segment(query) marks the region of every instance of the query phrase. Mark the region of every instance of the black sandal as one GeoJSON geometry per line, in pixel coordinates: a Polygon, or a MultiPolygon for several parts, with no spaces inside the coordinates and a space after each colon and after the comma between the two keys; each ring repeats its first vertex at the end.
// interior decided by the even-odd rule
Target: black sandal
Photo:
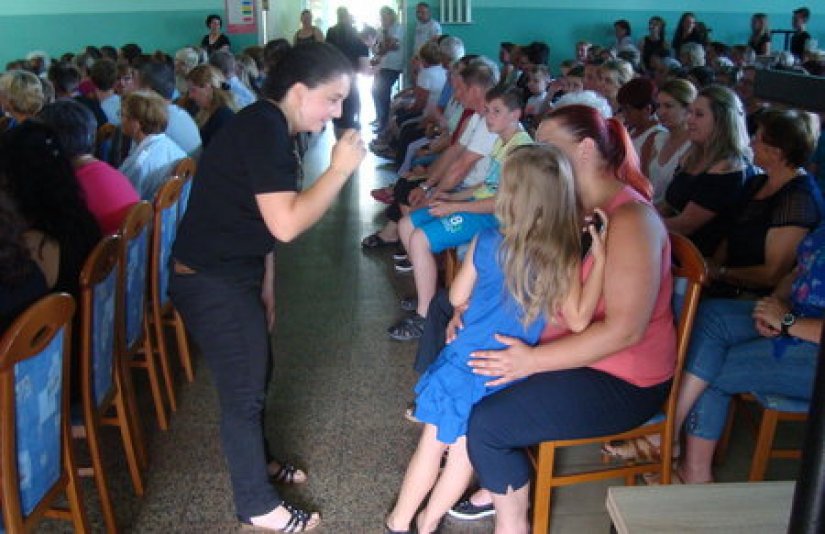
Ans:
{"type": "Polygon", "coordinates": [[[392,339],[399,341],[407,341],[419,339],[423,334],[425,318],[415,313],[410,316],[403,319],[388,329],[388,333],[392,339]]]}
{"type": "Polygon", "coordinates": [[[288,463],[280,463],[281,466],[276,473],[270,475],[270,480],[276,483],[290,484],[303,483],[301,482],[296,482],[296,475],[299,470],[297,467],[288,463]]]}
{"type": "Polygon", "coordinates": [[[364,238],[361,243],[361,246],[365,248],[377,248],[395,245],[399,245],[400,240],[389,241],[381,238],[378,232],[376,232],[364,238]]]}
{"type": "Polygon", "coordinates": [[[308,527],[309,523],[312,518],[313,514],[288,503],[283,501],[282,506],[289,512],[290,517],[285,526],[281,528],[272,528],[253,524],[250,519],[237,516],[242,525],[242,528],[247,529],[261,530],[273,532],[294,533],[298,533],[312,530],[320,524],[320,521],[311,527],[308,527]]]}

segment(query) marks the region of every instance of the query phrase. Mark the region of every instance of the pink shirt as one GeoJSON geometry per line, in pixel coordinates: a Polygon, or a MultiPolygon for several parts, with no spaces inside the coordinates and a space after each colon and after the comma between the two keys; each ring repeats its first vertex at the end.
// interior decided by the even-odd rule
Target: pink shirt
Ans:
{"type": "Polygon", "coordinates": [[[95,218],[103,234],[108,235],[118,231],[129,208],[140,200],[140,197],[125,175],[104,162],[95,160],[76,169],[75,174],[84,195],[87,207],[95,218]]]}
{"type": "MultiPolygon", "coordinates": [[[[607,356],[589,366],[607,373],[640,387],[647,387],[662,383],[672,377],[676,360],[676,335],[671,305],[673,285],[671,269],[671,254],[670,243],[667,239],[661,251],[661,270],[658,294],[650,321],[642,339],[639,343],[607,356]]],[[[603,210],[610,215],[626,202],[640,202],[650,204],[630,186],[625,186],[603,210]]],[[[549,322],[542,335],[542,343],[568,335],[571,331],[564,325],[560,325],[555,322],[549,322]]],[[[593,317],[594,322],[605,318],[605,303],[602,295],[593,317]]],[[[592,256],[588,256],[582,264],[582,279],[586,278],[592,268],[592,256]]]]}

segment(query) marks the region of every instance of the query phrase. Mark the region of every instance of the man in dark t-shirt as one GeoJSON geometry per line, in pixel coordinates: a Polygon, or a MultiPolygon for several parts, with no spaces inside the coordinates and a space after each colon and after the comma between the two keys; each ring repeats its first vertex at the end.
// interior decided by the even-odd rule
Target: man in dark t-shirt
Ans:
{"type": "MultiPolygon", "coordinates": [[[[361,63],[369,57],[369,50],[365,43],[360,39],[352,23],[352,19],[346,7],[341,6],[337,11],[337,24],[328,29],[326,36],[326,42],[335,46],[352,62],[353,68],[356,73],[362,70],[361,63]]],[[[344,130],[351,128],[359,129],[360,98],[358,93],[357,80],[354,80],[347,98],[343,101],[341,117],[333,120],[336,137],[340,137],[344,130]]]]}
{"type": "Polygon", "coordinates": [[[811,38],[810,34],[806,31],[806,26],[810,17],[810,11],[807,7],[802,7],[793,11],[792,25],[795,31],[791,38],[790,49],[791,53],[797,58],[798,62],[804,62],[804,57],[808,42],[811,38]]]}

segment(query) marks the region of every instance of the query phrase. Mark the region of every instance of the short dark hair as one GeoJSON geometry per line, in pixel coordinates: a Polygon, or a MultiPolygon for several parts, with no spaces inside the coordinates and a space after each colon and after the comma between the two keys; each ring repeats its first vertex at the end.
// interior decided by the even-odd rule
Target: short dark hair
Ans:
{"type": "Polygon", "coordinates": [[[143,88],[147,88],[153,90],[165,99],[171,100],[174,94],[175,86],[175,77],[173,68],[164,63],[149,61],[140,68],[140,83],[143,88]]]}
{"type": "Polygon", "coordinates": [[[222,74],[228,79],[235,75],[236,61],[233,54],[224,50],[218,50],[209,55],[209,64],[221,71],[222,74]]]}
{"type": "Polygon", "coordinates": [[[113,46],[109,45],[101,46],[100,50],[102,57],[117,61],[117,50],[113,46]]]}
{"type": "Polygon", "coordinates": [[[81,73],[77,67],[67,63],[59,62],[51,65],[48,71],[48,79],[52,82],[57,93],[71,95],[79,86],[81,79],[81,73]]]}
{"type": "Polygon", "coordinates": [[[70,159],[79,156],[93,153],[97,126],[96,119],[90,109],[75,100],[60,100],[44,107],[37,116],[40,120],[53,128],[57,134],[58,139],[70,159]]]}
{"type": "Polygon", "coordinates": [[[485,96],[486,102],[491,102],[496,99],[501,100],[505,107],[510,111],[520,110],[523,106],[523,95],[522,91],[516,88],[501,84],[499,84],[488,91],[485,96]]]}
{"type": "Polygon", "coordinates": [[[618,27],[623,29],[628,36],[631,35],[631,26],[629,21],[625,19],[620,19],[614,22],[614,27],[618,27]]]}
{"type": "Polygon", "coordinates": [[[341,75],[353,76],[352,63],[334,46],[324,43],[309,43],[304,45],[288,49],[280,60],[269,71],[262,88],[263,97],[279,102],[285,97],[290,88],[296,84],[301,83],[312,89],[341,75]]]}
{"type": "Polygon", "coordinates": [[[793,11],[794,16],[795,15],[801,15],[804,21],[808,21],[810,17],[810,10],[806,7],[801,7],[793,11]]]}
{"type": "Polygon", "coordinates": [[[770,108],[758,114],[756,118],[757,128],[761,129],[763,142],[768,145],[779,149],[787,163],[794,167],[800,167],[806,164],[815,150],[818,136],[818,130],[814,116],[808,112],[796,110],[783,110],[775,108],[770,108]]]}
{"type": "Polygon", "coordinates": [[[279,62],[291,47],[290,43],[287,39],[281,38],[277,38],[267,42],[263,49],[263,59],[264,69],[268,72],[272,70],[275,65],[279,62]]]}
{"type": "Polygon", "coordinates": [[[550,47],[545,42],[539,41],[535,41],[521,50],[526,54],[530,63],[534,65],[547,65],[550,57],[550,47]]]}
{"type": "Polygon", "coordinates": [[[90,70],[90,79],[100,91],[107,91],[113,88],[117,80],[117,65],[113,60],[106,58],[102,58],[95,61],[90,70]]]}
{"type": "Polygon", "coordinates": [[[217,20],[221,22],[221,26],[222,24],[222,18],[217,14],[211,14],[206,17],[205,22],[206,27],[209,28],[213,20],[217,20]]]}
{"type": "Polygon", "coordinates": [[[142,54],[142,50],[140,46],[134,43],[129,43],[122,46],[120,50],[122,55],[125,60],[131,64],[134,60],[142,54]]]}

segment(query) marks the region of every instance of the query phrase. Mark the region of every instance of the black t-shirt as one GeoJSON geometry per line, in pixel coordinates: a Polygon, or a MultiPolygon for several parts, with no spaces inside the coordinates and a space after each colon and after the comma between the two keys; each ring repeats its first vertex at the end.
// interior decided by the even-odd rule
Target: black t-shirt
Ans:
{"type": "Polygon", "coordinates": [[[199,161],[186,213],[179,228],[173,252],[175,258],[195,270],[236,277],[260,277],[263,272],[263,259],[273,248],[276,241],[267,228],[256,202],[256,194],[296,191],[300,164],[294,149],[294,140],[289,134],[286,118],[280,109],[269,101],[260,100],[244,108],[215,134],[199,161]]]}
{"type": "Polygon", "coordinates": [[[202,146],[205,148],[219,129],[229,121],[234,116],[234,112],[227,106],[221,106],[215,110],[200,130],[200,135],[202,142],[202,146]]]}
{"type": "Polygon", "coordinates": [[[32,260],[28,260],[28,272],[24,278],[14,285],[8,285],[0,283],[0,335],[2,335],[11,323],[34,302],[49,292],[45,278],[42,272],[32,260]]]}
{"type": "Polygon", "coordinates": [[[338,24],[328,29],[326,36],[326,42],[338,48],[351,62],[354,69],[358,69],[360,58],[369,56],[369,50],[365,43],[359,38],[354,28],[346,25],[338,24]]]}
{"type": "Polygon", "coordinates": [[[690,201],[716,214],[714,218],[688,236],[705,256],[711,256],[726,233],[741,204],[745,173],[744,169],[728,173],[718,174],[703,173],[692,175],[678,168],[664,198],[670,206],[681,213],[690,201]]]}
{"type": "Polygon", "coordinates": [[[644,44],[642,54],[642,63],[647,70],[652,70],[651,61],[653,55],[659,53],[667,48],[667,43],[663,38],[658,40],[652,40],[648,35],[644,39],[644,44]]]}
{"type": "Polygon", "coordinates": [[[743,208],[733,222],[728,233],[726,264],[732,267],[744,267],[764,264],[765,260],[765,249],[767,233],[771,228],[794,226],[812,229],[819,225],[823,217],[823,202],[821,194],[812,176],[806,174],[795,177],[769,197],[761,199],[753,198],[768,180],[766,175],[754,176],[745,186],[743,196],[746,200],[743,208]]]}
{"type": "Polygon", "coordinates": [[[108,119],[98,101],[84,96],[78,96],[73,99],[87,107],[94,115],[98,128],[108,123],[108,119]]]}
{"type": "Polygon", "coordinates": [[[752,36],[748,42],[748,46],[754,50],[757,55],[765,55],[767,52],[767,46],[771,41],[771,37],[769,33],[765,33],[758,36],[755,40],[752,36]]]}
{"type": "Polygon", "coordinates": [[[791,38],[790,46],[790,50],[793,55],[801,60],[803,58],[807,42],[811,37],[809,33],[805,31],[801,31],[793,34],[791,38]]]}
{"type": "Polygon", "coordinates": [[[205,49],[208,55],[210,55],[214,52],[221,49],[225,46],[230,48],[230,42],[225,34],[221,34],[218,38],[214,43],[210,44],[209,39],[209,33],[202,38],[201,47],[205,49]]]}

